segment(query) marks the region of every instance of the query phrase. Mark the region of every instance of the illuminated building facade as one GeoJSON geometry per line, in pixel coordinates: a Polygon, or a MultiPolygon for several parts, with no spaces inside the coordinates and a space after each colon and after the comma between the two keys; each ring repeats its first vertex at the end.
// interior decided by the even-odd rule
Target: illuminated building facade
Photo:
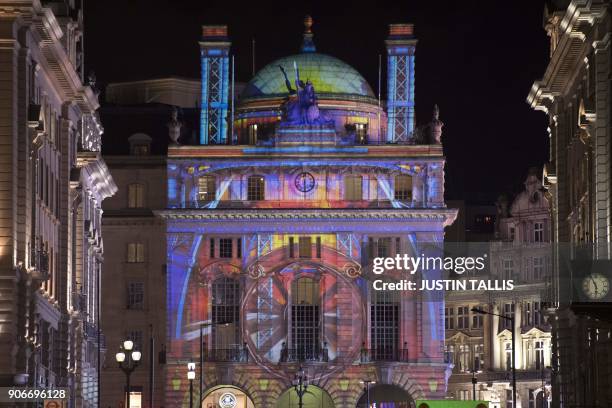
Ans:
{"type": "Polygon", "coordinates": [[[1,156],[0,245],[0,386],[63,387],[69,388],[69,407],[99,407],[98,375],[105,352],[104,337],[100,329],[100,283],[104,250],[101,229],[102,201],[115,193],[116,187],[100,154],[102,128],[97,112],[98,100],[93,77],[85,85],[83,75],[83,10],[73,2],[55,1],[0,1],[0,51],[3,69],[0,73],[1,102],[0,135],[1,156]]]}
{"type": "MultiPolygon", "coordinates": [[[[308,392],[304,397],[305,406],[344,407],[365,406],[364,381],[377,381],[370,388],[370,401],[392,407],[412,407],[416,398],[444,398],[450,367],[444,356],[443,293],[378,292],[372,290],[371,259],[399,254],[439,253],[445,226],[453,222],[457,212],[446,208],[444,201],[444,159],[440,140],[442,124],[436,108],[431,123],[390,144],[386,129],[387,117],[365,80],[352,68],[337,59],[315,52],[311,19],[307,17],[302,53],[275,61],[259,71],[246,86],[234,113],[228,112],[230,136],[198,145],[169,145],[167,158],[168,210],[158,212],[166,220],[167,246],[167,327],[166,406],[185,406],[189,399],[186,362],[203,360],[201,389],[199,375],[194,384],[194,399],[204,407],[298,407],[297,395],[291,384],[301,365],[309,380],[308,392]],[[310,95],[305,109],[300,108],[303,95],[310,95]],[[279,67],[297,79],[292,84],[279,67]]],[[[202,42],[210,50],[228,44],[227,27],[204,27],[202,42]]],[[[412,24],[391,25],[387,44],[415,43],[412,24]]],[[[389,83],[398,84],[400,77],[414,87],[413,55],[402,69],[396,67],[389,83]]],[[[396,113],[405,124],[412,122],[411,111],[398,102],[396,113]]],[[[208,73],[202,77],[202,91],[210,88],[208,73]]],[[[211,130],[215,124],[204,121],[200,126],[211,130]]],[[[397,50],[389,53],[389,61],[396,57],[397,50]]]]}
{"type": "Polygon", "coordinates": [[[541,182],[532,170],[525,181],[525,190],[516,196],[511,206],[503,196],[498,202],[498,219],[496,223],[496,238],[489,243],[482,243],[482,247],[489,256],[491,268],[490,277],[478,279],[514,280],[515,286],[512,291],[499,292],[492,296],[491,292],[447,291],[445,307],[446,348],[454,369],[449,381],[448,396],[458,400],[470,400],[474,399],[490,401],[489,408],[504,408],[512,406],[511,359],[511,326],[508,320],[494,316],[475,313],[471,309],[477,308],[514,318],[516,339],[517,407],[530,408],[550,407],[551,328],[546,315],[545,304],[550,286],[552,255],[550,242],[551,224],[550,202],[541,189],[541,182]],[[472,382],[472,378],[477,379],[476,388],[472,382]]]}
{"type": "Polygon", "coordinates": [[[532,108],[546,113],[549,119],[550,157],[544,171],[544,182],[552,198],[552,238],[557,248],[550,308],[553,331],[553,407],[607,407],[612,405],[612,378],[609,374],[609,362],[612,355],[612,327],[610,297],[598,297],[583,290],[582,282],[578,283],[577,276],[588,277],[586,269],[576,268],[570,272],[570,266],[575,260],[603,261],[611,258],[610,233],[612,201],[610,182],[610,136],[610,77],[612,73],[610,37],[611,18],[609,1],[595,0],[547,1],[544,17],[544,27],[550,39],[550,61],[541,79],[534,83],[527,99],[532,108]]]}

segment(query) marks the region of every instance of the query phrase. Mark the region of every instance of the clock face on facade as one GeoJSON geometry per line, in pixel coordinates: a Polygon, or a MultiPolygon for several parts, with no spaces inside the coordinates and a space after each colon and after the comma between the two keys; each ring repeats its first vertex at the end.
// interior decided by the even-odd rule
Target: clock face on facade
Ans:
{"type": "Polygon", "coordinates": [[[596,300],[604,298],[609,292],[610,288],[610,283],[608,279],[603,275],[599,273],[592,273],[584,278],[582,284],[582,288],[584,293],[591,299],[596,300]]]}
{"type": "Polygon", "coordinates": [[[304,193],[311,191],[315,185],[315,180],[313,175],[307,172],[302,172],[296,176],[295,181],[295,185],[298,190],[304,193]]]}

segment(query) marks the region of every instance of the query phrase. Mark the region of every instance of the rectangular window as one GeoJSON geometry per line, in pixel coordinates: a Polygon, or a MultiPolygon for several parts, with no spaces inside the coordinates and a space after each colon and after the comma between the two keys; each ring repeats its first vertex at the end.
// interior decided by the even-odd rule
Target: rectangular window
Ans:
{"type": "Polygon", "coordinates": [[[531,408],[536,408],[535,394],[534,389],[529,389],[529,394],[528,407],[531,408]]]}
{"type": "Polygon", "coordinates": [[[541,222],[535,222],[534,225],[534,242],[544,242],[544,224],[541,222]]]}
{"type": "Polygon", "coordinates": [[[320,356],[321,339],[320,338],[320,309],[319,286],[318,282],[308,278],[300,278],[292,283],[291,333],[293,350],[293,359],[300,361],[309,361],[318,360],[320,356]]]}
{"type": "Polygon", "coordinates": [[[290,258],[294,258],[295,256],[294,241],[294,237],[289,237],[289,256],[290,258]]]}
{"type": "Polygon", "coordinates": [[[448,329],[453,329],[455,328],[454,319],[454,308],[450,307],[446,307],[448,308],[445,308],[445,328],[448,329]]]}
{"type": "Polygon", "coordinates": [[[128,284],[127,293],[127,309],[136,310],[142,310],[144,307],[144,282],[133,282],[128,284]]]}
{"type": "Polygon", "coordinates": [[[205,176],[199,177],[198,182],[198,200],[201,202],[207,202],[212,201],[216,199],[216,180],[214,176],[209,175],[205,176]]]}
{"type": "Polygon", "coordinates": [[[511,389],[507,389],[506,392],[506,408],[513,408],[513,403],[512,394],[513,394],[511,389]]]}
{"type": "Polygon", "coordinates": [[[510,241],[514,241],[515,239],[515,227],[513,226],[509,226],[509,239],[510,241]]]}
{"type": "Polygon", "coordinates": [[[514,264],[512,259],[504,259],[502,262],[502,279],[506,280],[510,280],[513,279],[514,271],[514,264]]]}
{"type": "Polygon", "coordinates": [[[536,281],[543,279],[544,275],[544,258],[540,257],[534,257],[533,260],[533,279],[536,281]]]}
{"type": "Polygon", "coordinates": [[[311,258],[311,237],[299,237],[299,257],[302,258],[311,258]]]}
{"type": "Polygon", "coordinates": [[[127,262],[132,263],[140,263],[145,262],[144,245],[143,243],[128,243],[127,254],[127,262]]]}
{"type": "Polygon", "coordinates": [[[140,208],[144,207],[144,186],[141,184],[136,183],[128,185],[128,208],[140,208]]]}
{"type": "Polygon", "coordinates": [[[457,329],[468,329],[469,327],[469,309],[466,305],[462,307],[458,307],[457,329]]]}
{"type": "MultiPolygon", "coordinates": [[[[504,304],[504,316],[511,318],[514,316],[514,304],[506,303],[508,304],[504,304]]],[[[502,318],[501,317],[500,322],[501,324],[504,329],[511,329],[512,321],[508,319],[502,318]]]]}
{"type": "Polygon", "coordinates": [[[215,240],[214,238],[210,238],[209,243],[209,256],[211,259],[215,258],[215,240]]]}
{"type": "Polygon", "coordinates": [[[143,345],[143,332],[138,330],[134,330],[136,331],[129,331],[126,336],[126,338],[134,342],[133,350],[141,351],[142,353],[143,349],[142,347],[143,345]]]}
{"type": "Polygon", "coordinates": [[[363,199],[362,188],[362,177],[358,175],[345,175],[344,195],[344,199],[348,201],[358,201],[363,199]]]}
{"type": "Polygon", "coordinates": [[[232,241],[234,241],[230,238],[223,238],[219,239],[219,257],[222,258],[232,258],[232,241]]]}
{"type": "Polygon", "coordinates": [[[242,242],[241,238],[237,238],[237,258],[240,259],[242,258],[242,242]]]}
{"type": "Polygon", "coordinates": [[[265,182],[263,176],[255,175],[257,176],[252,176],[248,177],[247,194],[247,200],[252,201],[261,201],[265,199],[265,182]]]}
{"type": "Polygon", "coordinates": [[[392,239],[388,237],[384,237],[386,238],[378,238],[377,243],[377,257],[390,257],[391,255],[391,247],[392,239]]]}
{"type": "Polygon", "coordinates": [[[542,341],[536,341],[535,344],[535,359],[534,363],[536,371],[537,370],[542,370],[544,367],[544,342],[542,341]]]}
{"type": "Polygon", "coordinates": [[[399,300],[396,293],[379,291],[373,291],[371,305],[371,350],[369,355],[372,360],[377,361],[397,361],[404,356],[398,354],[400,321],[399,308],[399,300]]]}
{"type": "Polygon", "coordinates": [[[472,317],[472,328],[475,329],[479,329],[483,327],[483,316],[479,314],[474,314],[472,317]]]}
{"type": "Polygon", "coordinates": [[[322,245],[321,241],[321,237],[317,236],[319,237],[316,237],[316,258],[321,258],[322,245]]]}
{"type": "Polygon", "coordinates": [[[402,201],[412,201],[412,177],[408,175],[399,175],[395,177],[395,184],[394,199],[402,201]]]}

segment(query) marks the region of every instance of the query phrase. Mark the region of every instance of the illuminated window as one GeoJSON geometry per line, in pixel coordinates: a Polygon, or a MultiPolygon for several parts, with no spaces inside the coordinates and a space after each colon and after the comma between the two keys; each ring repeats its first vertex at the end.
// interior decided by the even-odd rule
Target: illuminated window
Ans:
{"type": "Polygon", "coordinates": [[[470,400],[470,391],[468,390],[458,390],[457,393],[458,400],[470,400]]]}
{"type": "Polygon", "coordinates": [[[128,284],[127,293],[127,309],[136,310],[140,310],[144,308],[144,282],[133,282],[128,284]]]}
{"type": "Polygon", "coordinates": [[[370,317],[371,321],[371,346],[370,359],[377,361],[383,360],[394,361],[399,357],[398,352],[400,320],[399,311],[399,300],[396,292],[388,291],[372,291],[371,309],[371,313],[370,317]]]}
{"type": "MultiPolygon", "coordinates": [[[[226,277],[214,279],[212,287],[212,314],[213,340],[215,349],[229,350],[237,344],[240,344],[239,330],[240,312],[240,285],[238,280],[226,277]]],[[[228,353],[225,358],[232,357],[228,353]]]]}
{"type": "Polygon", "coordinates": [[[128,208],[142,208],[144,205],[144,185],[137,183],[133,183],[128,186],[128,208]]]}
{"type": "Polygon", "coordinates": [[[292,346],[295,350],[294,354],[294,358],[300,361],[318,360],[320,349],[320,311],[319,284],[314,280],[306,277],[302,277],[292,282],[292,321],[291,334],[292,346]]]}
{"type": "Polygon", "coordinates": [[[402,201],[412,201],[412,177],[407,175],[399,175],[395,177],[395,184],[394,199],[402,201]]]}
{"type": "Polygon", "coordinates": [[[127,262],[132,263],[140,263],[145,262],[144,245],[143,243],[137,243],[131,242],[133,243],[128,243],[127,248],[127,262]]]}
{"type": "Polygon", "coordinates": [[[232,239],[230,238],[223,238],[219,240],[219,257],[222,258],[232,258],[232,239]]]}
{"type": "Polygon", "coordinates": [[[534,360],[536,370],[540,370],[544,368],[544,342],[542,341],[537,341],[536,340],[534,350],[535,348],[535,362],[534,360]]]}
{"type": "Polygon", "coordinates": [[[512,369],[512,346],[510,342],[505,343],[505,351],[504,349],[505,355],[505,367],[508,372],[512,369]]]}
{"type": "Polygon", "coordinates": [[[247,200],[252,201],[261,201],[265,199],[265,184],[264,177],[259,175],[255,175],[248,178],[247,195],[247,200]]]}
{"type": "Polygon", "coordinates": [[[299,257],[302,258],[311,258],[312,254],[311,253],[311,237],[299,237],[299,257]]]}
{"type": "Polygon", "coordinates": [[[344,181],[345,181],[344,190],[344,199],[350,201],[357,201],[362,200],[363,195],[362,194],[362,177],[358,175],[346,175],[344,181]]]}
{"type": "Polygon", "coordinates": [[[367,134],[368,130],[367,125],[368,124],[358,123],[356,124],[355,125],[355,130],[356,138],[358,143],[363,144],[367,143],[367,134]]]}
{"type": "Polygon", "coordinates": [[[216,199],[216,180],[214,176],[209,175],[205,176],[199,177],[198,182],[198,200],[201,202],[207,202],[212,201],[216,199]]]}
{"type": "Polygon", "coordinates": [[[256,145],[258,140],[258,126],[257,124],[253,124],[248,127],[249,143],[251,145],[256,145]]]}

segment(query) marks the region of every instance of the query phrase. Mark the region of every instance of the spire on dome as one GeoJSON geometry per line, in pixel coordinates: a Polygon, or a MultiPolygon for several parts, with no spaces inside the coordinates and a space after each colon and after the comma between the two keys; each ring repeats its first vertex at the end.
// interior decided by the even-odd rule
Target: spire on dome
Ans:
{"type": "Polygon", "coordinates": [[[303,36],[303,40],[301,48],[301,52],[306,53],[316,52],[316,48],[313,39],[314,34],[313,34],[311,29],[313,24],[313,20],[311,16],[307,15],[304,19],[304,26],[305,28],[303,36]]]}

